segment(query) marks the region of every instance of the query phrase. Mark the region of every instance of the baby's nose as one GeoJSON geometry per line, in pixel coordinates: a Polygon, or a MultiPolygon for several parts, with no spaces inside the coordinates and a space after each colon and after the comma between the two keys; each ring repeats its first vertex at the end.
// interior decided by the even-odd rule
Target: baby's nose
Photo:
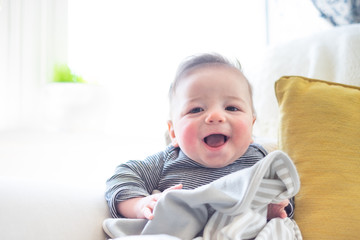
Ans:
{"type": "Polygon", "coordinates": [[[214,111],[210,113],[207,117],[205,121],[206,123],[211,124],[222,123],[226,121],[226,119],[224,115],[224,114],[219,111],[214,111]]]}

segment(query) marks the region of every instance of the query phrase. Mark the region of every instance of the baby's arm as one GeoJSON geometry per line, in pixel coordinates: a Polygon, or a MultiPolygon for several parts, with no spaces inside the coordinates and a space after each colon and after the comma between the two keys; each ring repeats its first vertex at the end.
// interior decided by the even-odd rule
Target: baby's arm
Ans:
{"type": "Polygon", "coordinates": [[[154,217],[153,213],[153,209],[154,209],[157,202],[163,194],[164,194],[169,191],[174,190],[180,189],[182,188],[182,184],[178,184],[165,190],[163,193],[158,193],[145,197],[139,197],[126,200],[118,203],[116,207],[118,212],[123,216],[127,218],[138,218],[143,219],[145,218],[150,220],[154,217]]]}
{"type": "Polygon", "coordinates": [[[163,168],[164,163],[168,155],[167,150],[156,154],[152,155],[141,161],[137,160],[131,160],[125,163],[121,164],[116,168],[115,172],[106,182],[106,192],[105,196],[112,217],[116,218],[123,217],[118,210],[118,203],[126,200],[140,197],[141,196],[148,196],[158,185],[163,168]]]}

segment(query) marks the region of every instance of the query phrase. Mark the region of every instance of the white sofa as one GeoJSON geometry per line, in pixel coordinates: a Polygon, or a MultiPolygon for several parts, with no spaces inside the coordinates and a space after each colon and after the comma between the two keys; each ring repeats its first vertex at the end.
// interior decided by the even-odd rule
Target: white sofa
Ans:
{"type": "Polygon", "coordinates": [[[22,129],[18,131],[1,132],[0,141],[0,219],[0,239],[16,240],[20,239],[55,240],[73,239],[82,240],[96,240],[107,239],[102,229],[102,223],[104,219],[109,217],[107,205],[104,198],[105,182],[108,176],[115,167],[111,159],[118,157],[116,152],[110,150],[119,148],[111,144],[111,140],[95,135],[52,133],[22,129]]]}
{"type": "MultiPolygon", "coordinates": [[[[83,240],[94,240],[107,239],[102,229],[102,223],[105,218],[109,217],[106,203],[104,199],[105,181],[115,166],[117,156],[105,155],[96,146],[101,140],[94,141],[94,145],[79,144],[79,139],[65,136],[51,135],[37,136],[41,144],[34,143],[31,137],[24,141],[24,136],[9,133],[0,139],[1,148],[0,153],[0,216],[0,239],[9,240],[28,239],[45,240],[62,240],[66,239],[83,240]],[[104,158],[114,158],[110,161],[112,167],[102,171],[109,174],[98,174],[97,170],[103,166],[104,158]],[[66,145],[69,149],[58,148],[59,141],[70,141],[66,145]],[[79,158],[84,160],[80,163],[74,160],[79,158]],[[47,162],[48,157],[52,159],[52,163],[47,162]],[[48,148],[45,153],[43,147],[48,148]]],[[[359,72],[355,74],[354,69],[358,69],[359,62],[350,62],[347,54],[356,51],[360,57],[359,46],[355,49],[353,33],[357,33],[357,40],[360,35],[360,25],[352,25],[322,33],[269,49],[262,61],[253,66],[245,69],[254,87],[255,104],[258,112],[258,118],[255,129],[255,135],[276,141],[279,114],[274,92],[274,82],[283,75],[299,75],[360,86],[359,72]]],[[[34,133],[26,136],[34,136],[34,133]]]]}
{"type": "Polygon", "coordinates": [[[46,239],[50,240],[79,239],[93,239],[95,240],[106,239],[105,235],[102,230],[102,221],[108,217],[106,204],[103,197],[104,190],[101,188],[79,187],[70,185],[56,184],[45,181],[39,181],[7,177],[0,177],[1,204],[0,226],[0,239],[46,239]]]}

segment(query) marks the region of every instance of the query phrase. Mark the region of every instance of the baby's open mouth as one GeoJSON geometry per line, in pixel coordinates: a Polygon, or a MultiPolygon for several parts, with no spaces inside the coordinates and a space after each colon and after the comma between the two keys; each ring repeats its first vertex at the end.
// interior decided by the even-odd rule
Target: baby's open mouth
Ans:
{"type": "Polygon", "coordinates": [[[204,141],[208,146],[213,147],[217,147],[221,146],[227,142],[228,138],[228,137],[222,134],[213,134],[204,138],[204,141]]]}

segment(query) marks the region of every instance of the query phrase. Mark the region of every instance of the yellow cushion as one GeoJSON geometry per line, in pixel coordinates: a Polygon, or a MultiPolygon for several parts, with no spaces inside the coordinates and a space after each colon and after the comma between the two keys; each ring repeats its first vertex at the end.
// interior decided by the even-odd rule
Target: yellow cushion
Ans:
{"type": "Polygon", "coordinates": [[[295,219],[299,226],[305,240],[332,239],[359,239],[360,235],[360,96],[360,87],[346,85],[330,82],[293,76],[280,78],[275,85],[275,89],[280,111],[279,148],[288,153],[295,163],[301,179],[301,190],[295,198],[295,219]]]}

